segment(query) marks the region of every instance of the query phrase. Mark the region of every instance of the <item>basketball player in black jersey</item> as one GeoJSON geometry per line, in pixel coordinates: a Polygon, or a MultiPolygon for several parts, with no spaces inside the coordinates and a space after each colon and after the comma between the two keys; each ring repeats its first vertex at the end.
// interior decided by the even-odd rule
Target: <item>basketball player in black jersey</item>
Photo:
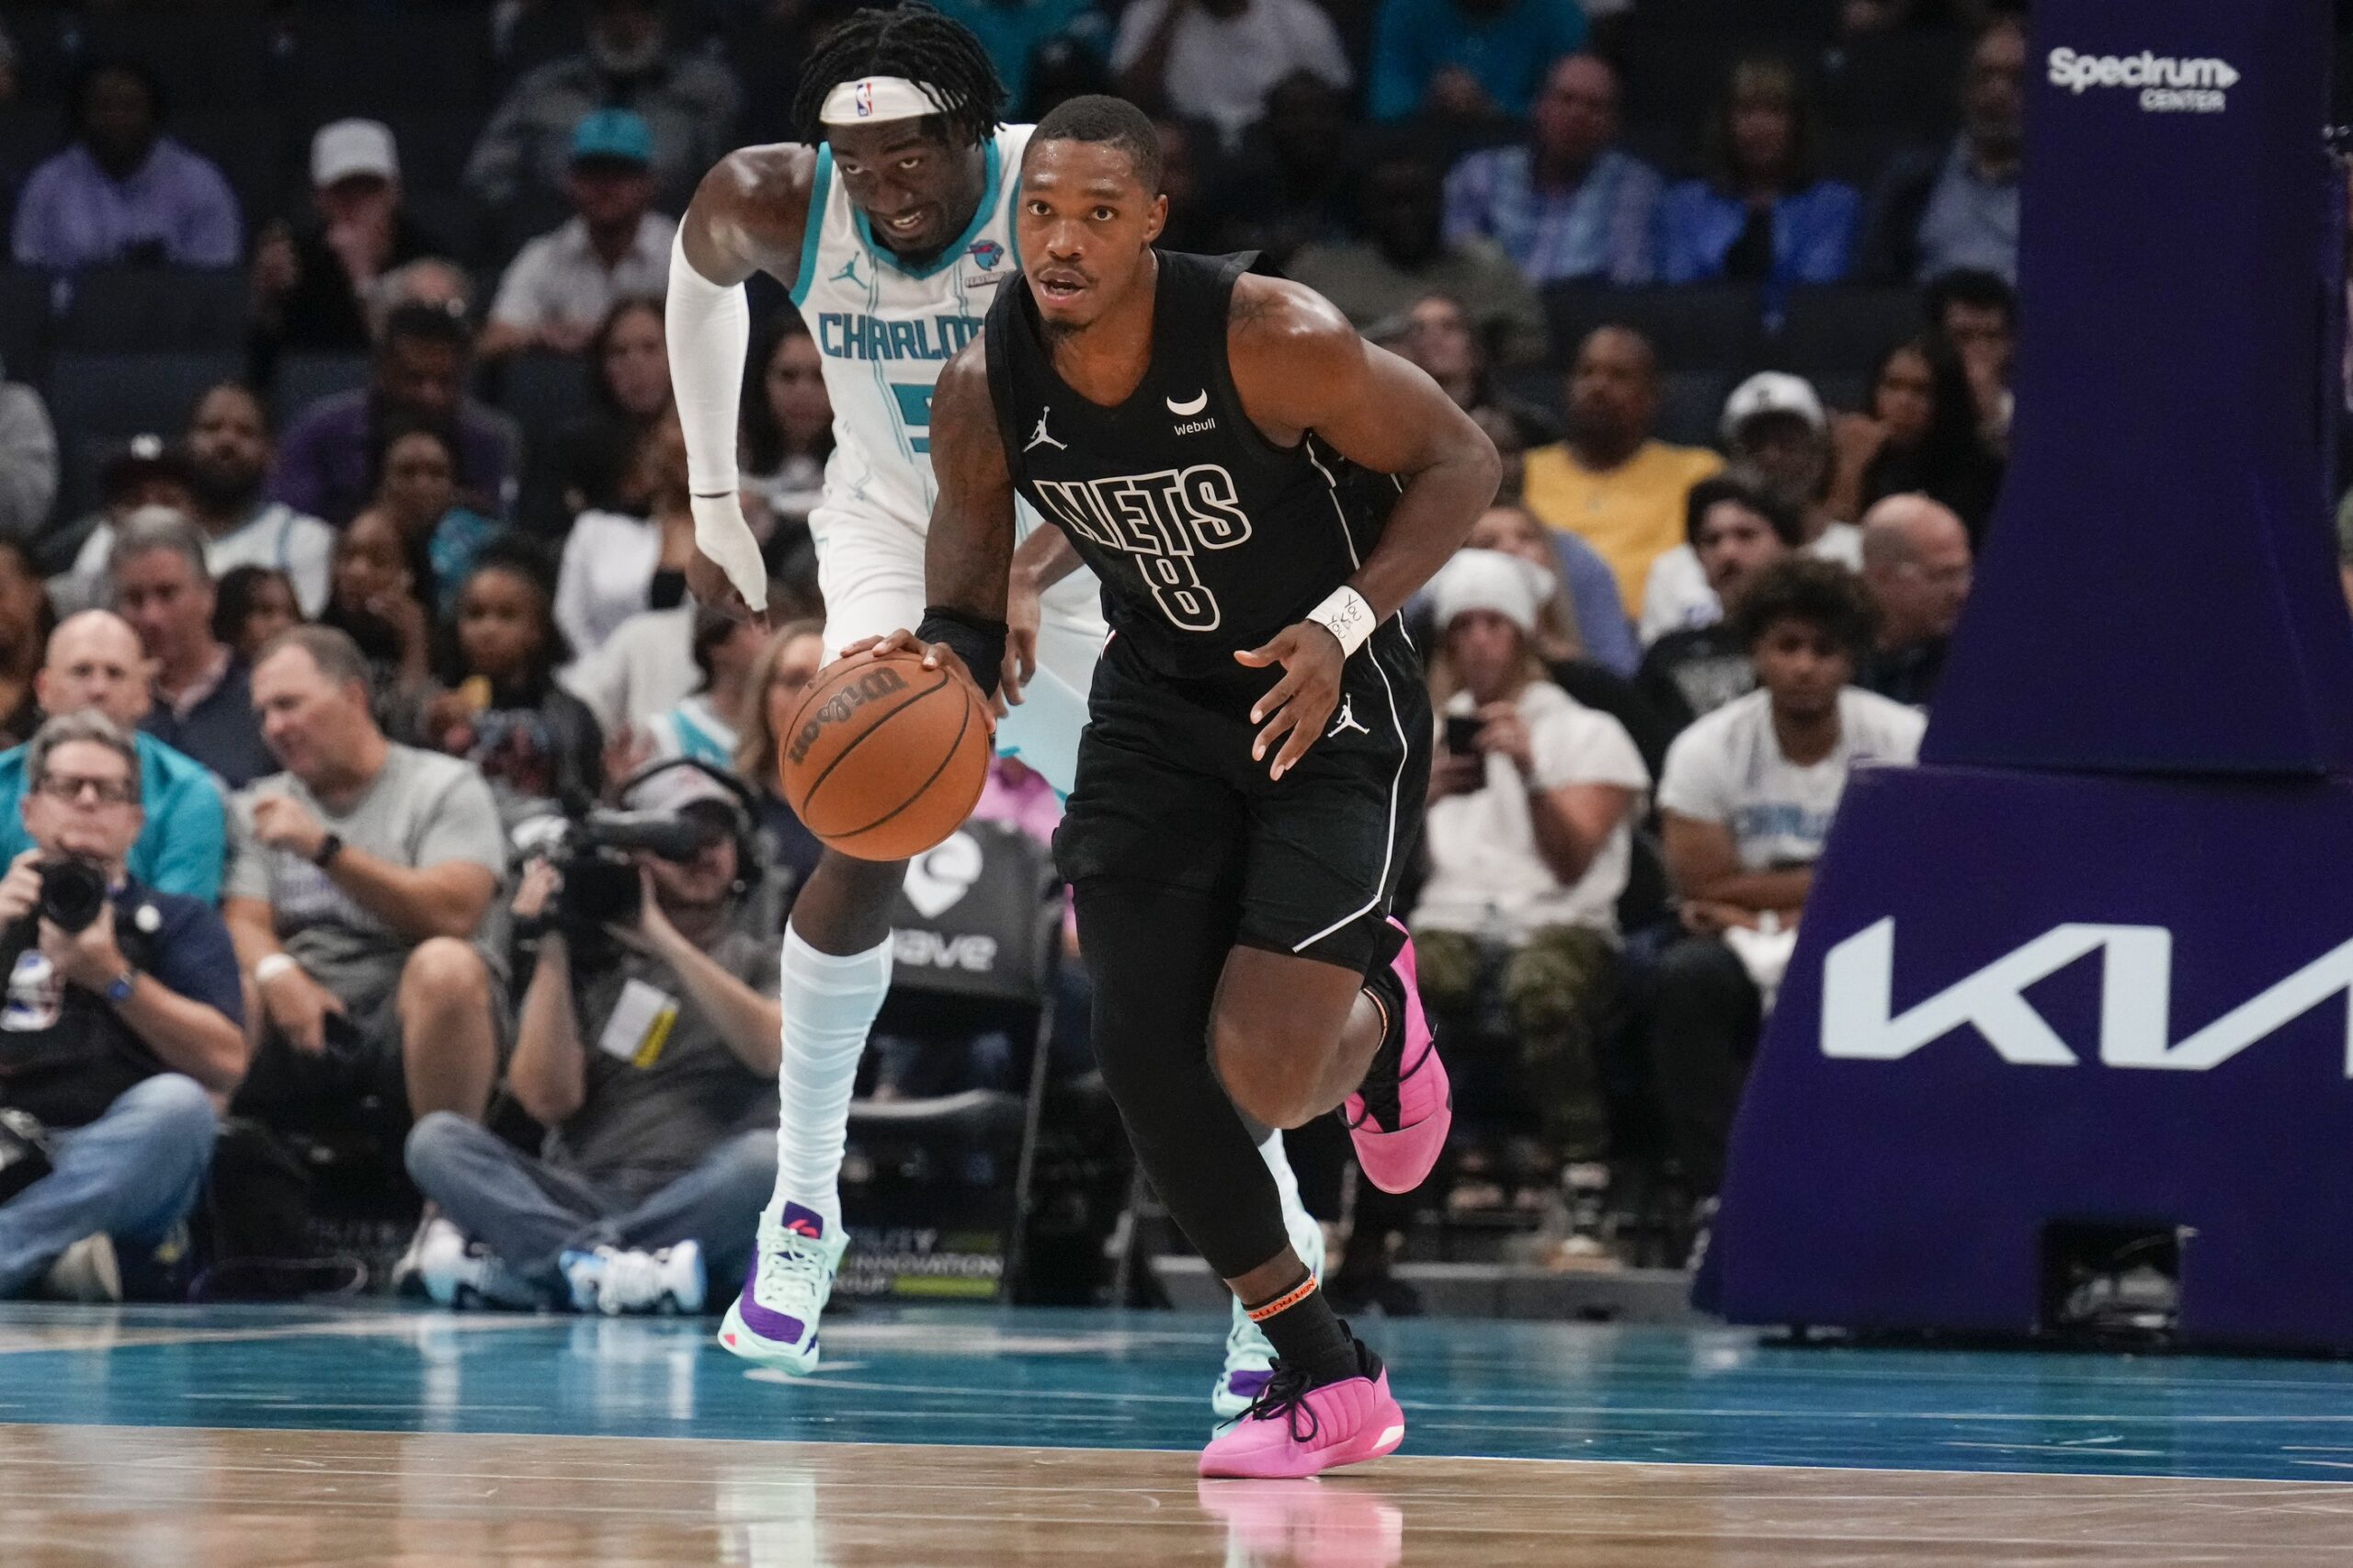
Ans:
{"type": "Polygon", "coordinates": [[[1024,278],[1003,288],[982,335],[941,373],[931,416],[938,497],[929,532],[925,624],[887,640],[995,689],[1004,658],[1017,493],[1036,506],[1101,578],[1113,638],[1099,665],[1057,858],[1076,895],[1081,944],[1096,981],[1100,1062],[1148,1175],[1190,1239],[1251,1311],[1279,1355],[1265,1394],[1203,1452],[1204,1475],[1298,1476],[1392,1451],[1404,1429],[1380,1362],[1334,1314],[1287,1240],[1274,1187],[1243,1118],[1289,1128],[1345,1105],[1366,1175],[1392,1191],[1417,1186],[1434,1164],[1450,1120],[1446,1079],[1414,993],[1411,948],[1387,909],[1420,821],[1432,727],[1420,670],[1396,613],[1458,547],[1495,491],[1500,465],[1481,431],[1421,371],[1363,341],[1331,304],[1303,287],[1245,273],[1245,261],[1155,251],[1166,210],[1154,127],[1124,101],[1084,97],[1049,113],[1027,151],[1016,226],[1024,278]]]}

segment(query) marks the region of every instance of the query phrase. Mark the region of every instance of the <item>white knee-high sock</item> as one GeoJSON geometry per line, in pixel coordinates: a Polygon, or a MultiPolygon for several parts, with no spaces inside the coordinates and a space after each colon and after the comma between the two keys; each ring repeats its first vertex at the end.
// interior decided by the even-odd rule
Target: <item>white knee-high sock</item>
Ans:
{"type": "Polygon", "coordinates": [[[892,944],[888,941],[865,953],[840,957],[820,952],[788,927],[783,943],[780,984],[782,1043],[777,1184],[766,1217],[779,1221],[786,1203],[799,1204],[823,1216],[830,1236],[841,1224],[838,1182],[847,1134],[847,1111],[861,1053],[888,991],[892,971],[892,944]]]}

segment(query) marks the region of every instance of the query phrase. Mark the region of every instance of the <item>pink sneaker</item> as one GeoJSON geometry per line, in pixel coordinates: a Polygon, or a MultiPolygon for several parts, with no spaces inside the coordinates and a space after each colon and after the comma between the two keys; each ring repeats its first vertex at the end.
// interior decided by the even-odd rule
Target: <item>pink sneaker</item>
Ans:
{"type": "MultiPolygon", "coordinates": [[[[1450,1084],[1426,1017],[1418,991],[1415,951],[1408,935],[1390,968],[1403,987],[1404,1016],[1400,1066],[1392,1080],[1379,1055],[1364,1084],[1345,1100],[1343,1109],[1360,1165],[1367,1178],[1384,1191],[1400,1195],[1414,1190],[1428,1176],[1444,1147],[1451,1124],[1450,1084]]],[[[1392,916],[1390,921],[1403,935],[1406,928],[1392,916]]]]}
{"type": "Polygon", "coordinates": [[[1202,1452],[1199,1465],[1199,1476],[1257,1479],[1302,1478],[1331,1469],[1382,1457],[1395,1450],[1406,1431],[1403,1413],[1391,1394],[1385,1369],[1369,1351],[1359,1351],[1367,1374],[1314,1388],[1305,1387],[1306,1373],[1279,1367],[1266,1391],[1243,1416],[1214,1437],[1202,1452]]]}

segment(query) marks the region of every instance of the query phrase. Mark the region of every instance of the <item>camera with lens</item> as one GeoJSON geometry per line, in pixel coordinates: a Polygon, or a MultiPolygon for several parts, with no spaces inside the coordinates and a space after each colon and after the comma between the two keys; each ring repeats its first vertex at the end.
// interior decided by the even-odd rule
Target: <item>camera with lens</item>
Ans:
{"type": "Polygon", "coordinates": [[[574,938],[602,937],[605,926],[634,923],[640,914],[644,894],[635,855],[645,853],[681,864],[695,859],[711,844],[728,835],[725,829],[708,819],[671,812],[596,810],[564,821],[540,850],[555,867],[563,882],[547,916],[554,927],[574,938]]]}
{"type": "Polygon", "coordinates": [[[101,913],[108,896],[107,871],[95,861],[70,856],[53,856],[41,858],[35,867],[42,879],[37,914],[67,933],[77,934],[90,926],[101,913]]]}

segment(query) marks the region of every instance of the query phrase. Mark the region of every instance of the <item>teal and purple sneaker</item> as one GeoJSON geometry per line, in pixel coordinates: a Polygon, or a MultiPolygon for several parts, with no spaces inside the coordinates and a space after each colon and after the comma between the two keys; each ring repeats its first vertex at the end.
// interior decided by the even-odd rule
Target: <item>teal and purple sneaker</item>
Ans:
{"type": "Polygon", "coordinates": [[[761,1216],[756,1250],[741,1295],[726,1312],[719,1336],[722,1347],[748,1360],[799,1375],[814,1371],[819,1360],[818,1324],[847,1242],[847,1233],[829,1235],[824,1218],[801,1205],[788,1203],[777,1219],[761,1216]]]}

